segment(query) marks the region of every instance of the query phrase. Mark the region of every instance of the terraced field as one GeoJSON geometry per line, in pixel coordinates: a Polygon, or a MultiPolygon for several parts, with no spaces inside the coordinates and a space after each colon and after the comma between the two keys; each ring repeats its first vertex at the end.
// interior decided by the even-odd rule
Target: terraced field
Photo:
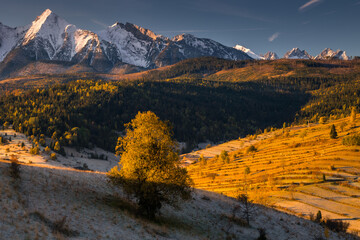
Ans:
{"type": "Polygon", "coordinates": [[[261,140],[266,139],[274,135],[270,133],[268,134],[263,134],[255,139],[251,137],[249,137],[241,139],[234,140],[221,144],[208,148],[195,151],[190,153],[184,154],[181,156],[183,165],[187,166],[197,161],[201,155],[205,158],[208,159],[214,158],[216,155],[220,155],[222,151],[233,152],[247,147],[260,141],[261,140]]]}
{"type": "Polygon", "coordinates": [[[259,203],[269,205],[284,211],[304,217],[308,217],[321,209],[323,217],[334,219],[343,219],[350,223],[349,229],[353,231],[360,231],[360,146],[346,146],[342,144],[343,138],[360,132],[360,121],[351,122],[350,117],[336,120],[330,120],[324,124],[314,124],[282,129],[259,135],[254,141],[254,136],[229,142],[215,147],[184,155],[184,160],[189,159],[195,161],[187,167],[196,188],[212,191],[231,196],[235,196],[246,191],[252,199],[259,203]],[[330,139],[330,133],[331,124],[335,125],[338,135],[337,139],[330,139]],[[218,156],[223,150],[228,151],[229,158],[225,159],[218,156]],[[252,144],[256,147],[256,151],[245,151],[252,144]],[[201,153],[206,160],[196,161],[201,153]]]}

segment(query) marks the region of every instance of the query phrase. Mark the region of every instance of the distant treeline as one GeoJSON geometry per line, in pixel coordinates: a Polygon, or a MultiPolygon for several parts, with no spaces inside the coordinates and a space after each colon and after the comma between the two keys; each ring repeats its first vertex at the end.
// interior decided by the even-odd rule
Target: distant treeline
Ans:
{"type": "Polygon", "coordinates": [[[143,76],[143,80],[158,80],[169,79],[174,78],[180,76],[189,75],[187,76],[202,78],[202,74],[208,74],[223,70],[229,69],[240,68],[245,66],[251,63],[255,63],[255,60],[243,60],[235,61],[212,57],[200,57],[202,58],[189,59],[182,61],[179,63],[162,70],[154,70],[149,72],[143,76]]]}

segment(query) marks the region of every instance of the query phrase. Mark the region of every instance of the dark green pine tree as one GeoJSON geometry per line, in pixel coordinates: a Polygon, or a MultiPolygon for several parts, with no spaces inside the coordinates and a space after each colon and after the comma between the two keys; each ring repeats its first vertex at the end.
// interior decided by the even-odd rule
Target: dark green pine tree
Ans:
{"type": "Polygon", "coordinates": [[[336,139],[337,138],[337,134],[336,129],[334,123],[331,127],[330,134],[330,138],[332,139],[336,139]]]}

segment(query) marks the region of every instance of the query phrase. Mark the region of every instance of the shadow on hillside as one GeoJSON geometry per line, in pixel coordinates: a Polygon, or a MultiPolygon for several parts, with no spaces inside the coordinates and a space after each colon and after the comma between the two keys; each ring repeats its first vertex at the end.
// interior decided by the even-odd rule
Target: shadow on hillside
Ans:
{"type": "MultiPolygon", "coordinates": [[[[33,200],[38,198],[40,194],[47,202],[53,199],[46,199],[48,191],[53,193],[52,197],[56,199],[61,199],[61,196],[66,196],[67,201],[62,200],[58,206],[66,204],[70,207],[79,204],[84,207],[89,207],[104,211],[109,214],[116,212],[122,213],[131,218],[136,220],[143,228],[151,234],[155,234],[164,237],[170,237],[169,233],[169,229],[195,234],[202,236],[211,235],[219,232],[225,235],[227,226],[234,227],[238,229],[248,228],[247,232],[250,231],[258,232],[256,226],[261,226],[261,221],[257,219],[263,216],[265,212],[275,223],[278,217],[282,219],[286,216],[295,221],[302,221],[304,226],[307,224],[314,224],[313,222],[263,206],[257,206],[257,215],[255,215],[255,219],[250,222],[250,227],[245,227],[241,222],[235,221],[231,221],[231,215],[233,210],[239,203],[233,198],[212,192],[196,189],[193,194],[192,200],[179,203],[178,208],[173,208],[165,207],[155,221],[152,221],[137,215],[137,207],[120,189],[114,188],[102,178],[103,174],[65,169],[58,169],[38,167],[29,165],[22,165],[21,170],[21,177],[23,184],[27,184],[26,194],[32,199],[32,208],[38,209],[42,203],[33,200]]],[[[82,233],[62,227],[61,221],[51,221],[48,217],[44,216],[40,213],[30,209],[33,214],[33,218],[40,220],[52,228],[59,222],[59,231],[71,237],[82,233]]],[[[0,167],[5,171],[9,167],[8,163],[0,162],[0,167]]],[[[357,219],[343,219],[341,220],[358,220],[357,219]]],[[[57,209],[50,208],[55,213],[57,209]]],[[[47,215],[54,215],[51,212],[47,215]]],[[[64,217],[74,217],[65,215],[64,217]]]]}

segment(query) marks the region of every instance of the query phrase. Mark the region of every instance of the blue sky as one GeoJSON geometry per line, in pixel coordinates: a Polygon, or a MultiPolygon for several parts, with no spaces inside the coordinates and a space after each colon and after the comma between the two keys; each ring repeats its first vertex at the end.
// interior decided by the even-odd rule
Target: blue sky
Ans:
{"type": "Polygon", "coordinates": [[[28,24],[48,8],[71,23],[80,28],[97,31],[116,22],[129,22],[149,29],[159,34],[169,37],[186,32],[199,37],[210,38],[228,46],[239,44],[249,48],[258,54],[274,50],[280,57],[288,50],[294,47],[307,50],[311,55],[316,55],[326,47],[346,50],[349,56],[360,56],[360,0],[180,0],[55,0],[1,0],[0,7],[0,22],[9,26],[19,26],[28,24]]]}

